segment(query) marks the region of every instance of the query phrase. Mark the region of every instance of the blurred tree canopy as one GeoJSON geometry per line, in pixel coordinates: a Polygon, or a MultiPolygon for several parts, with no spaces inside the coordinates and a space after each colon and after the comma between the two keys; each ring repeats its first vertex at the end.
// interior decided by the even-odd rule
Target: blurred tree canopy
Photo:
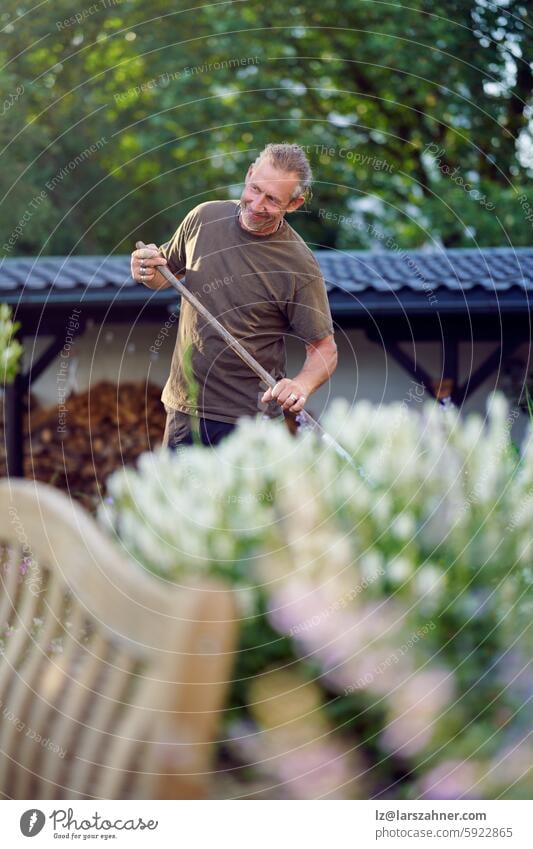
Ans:
{"type": "Polygon", "coordinates": [[[247,166],[268,141],[291,141],[306,145],[316,178],[313,199],[289,220],[313,247],[362,248],[384,245],[388,238],[404,248],[435,243],[450,246],[531,244],[532,174],[532,66],[527,56],[531,38],[525,1],[451,0],[441,7],[413,0],[406,6],[369,0],[323,0],[318,4],[277,0],[178,4],[155,0],[148,5],[137,0],[57,0],[30,9],[17,0],[4,0],[0,14],[2,77],[0,140],[3,181],[0,211],[0,241],[7,255],[130,252],[136,239],[159,242],[169,237],[185,213],[200,201],[238,196],[247,166]]]}

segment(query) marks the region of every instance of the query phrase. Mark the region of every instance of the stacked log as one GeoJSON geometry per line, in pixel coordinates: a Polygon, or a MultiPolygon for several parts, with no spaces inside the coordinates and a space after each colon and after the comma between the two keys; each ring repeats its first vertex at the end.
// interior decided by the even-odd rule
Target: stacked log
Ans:
{"type": "MultiPolygon", "coordinates": [[[[159,445],[163,436],[165,421],[165,412],[160,400],[161,388],[153,384],[127,382],[117,385],[103,381],[92,386],[85,392],[71,394],[64,402],[64,406],[40,407],[32,397],[25,415],[24,428],[24,477],[42,481],[63,489],[93,512],[105,493],[105,480],[114,470],[134,463],[140,454],[159,445]]],[[[5,475],[5,458],[0,456],[0,473],[5,475]]]]}

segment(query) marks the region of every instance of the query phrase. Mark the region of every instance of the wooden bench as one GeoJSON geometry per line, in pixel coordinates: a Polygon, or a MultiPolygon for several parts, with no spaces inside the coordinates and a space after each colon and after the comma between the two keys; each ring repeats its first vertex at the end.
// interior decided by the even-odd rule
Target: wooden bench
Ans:
{"type": "Polygon", "coordinates": [[[214,749],[232,670],[237,618],[232,592],[215,581],[180,587],[149,574],[123,552],[75,502],[51,487],[34,481],[0,480],[0,753],[0,797],[26,799],[202,798],[210,795],[214,749]]]}

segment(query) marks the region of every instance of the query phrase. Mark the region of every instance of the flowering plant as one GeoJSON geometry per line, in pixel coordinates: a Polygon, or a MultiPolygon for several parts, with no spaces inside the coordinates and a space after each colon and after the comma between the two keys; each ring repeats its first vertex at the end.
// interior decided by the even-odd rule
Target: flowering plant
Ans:
{"type": "Polygon", "coordinates": [[[20,370],[20,363],[23,352],[22,344],[16,339],[15,335],[20,326],[18,322],[14,323],[11,319],[11,309],[5,304],[0,304],[0,376],[4,385],[12,382],[20,370]]]}
{"type": "Polygon", "coordinates": [[[340,399],[332,404],[323,424],[353,457],[351,465],[309,433],[295,439],[277,422],[246,419],[215,451],[193,446],[170,456],[164,451],[143,455],[136,470],[126,469],[108,479],[109,502],[101,508],[100,517],[133,558],[157,574],[178,581],[188,574],[206,572],[226,576],[238,588],[242,612],[242,639],[226,745],[235,759],[253,765],[267,796],[283,791],[299,798],[389,796],[440,798],[527,797],[532,788],[525,766],[532,761],[524,710],[533,684],[528,672],[533,503],[533,430],[529,428],[520,453],[510,440],[512,417],[501,395],[489,398],[486,420],[428,403],[418,412],[402,404],[377,407],[361,401],[352,408],[340,399]]]}

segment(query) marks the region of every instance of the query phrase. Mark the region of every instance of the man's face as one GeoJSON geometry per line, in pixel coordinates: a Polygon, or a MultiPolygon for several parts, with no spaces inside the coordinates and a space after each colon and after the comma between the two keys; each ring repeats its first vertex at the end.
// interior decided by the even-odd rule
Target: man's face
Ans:
{"type": "Polygon", "coordinates": [[[245,186],[240,199],[242,220],[245,227],[260,234],[274,232],[286,212],[291,212],[298,208],[304,201],[304,197],[291,198],[298,185],[298,178],[296,174],[284,172],[276,168],[267,160],[262,160],[256,167],[250,166],[246,176],[245,186]]]}

